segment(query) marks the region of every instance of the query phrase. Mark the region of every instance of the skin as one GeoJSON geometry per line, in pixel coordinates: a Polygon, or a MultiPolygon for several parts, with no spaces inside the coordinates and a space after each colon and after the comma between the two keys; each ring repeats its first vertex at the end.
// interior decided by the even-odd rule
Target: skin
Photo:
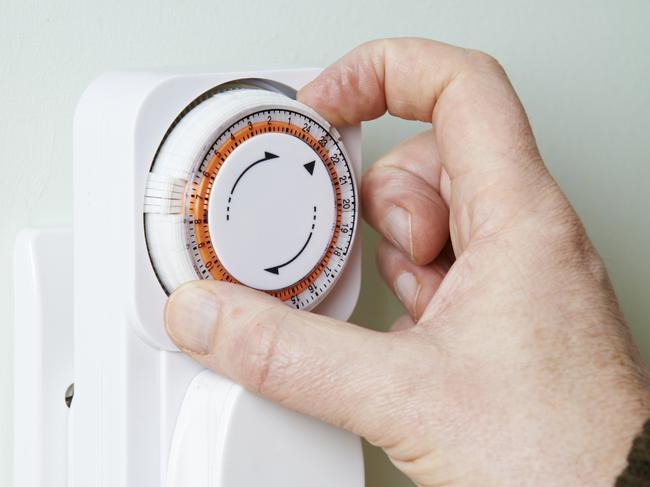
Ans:
{"type": "Polygon", "coordinates": [[[352,431],[385,450],[392,462],[419,486],[611,486],[623,468],[632,440],[650,414],[649,378],[621,314],[604,266],[589,240],[579,218],[544,165],[522,105],[498,62],[486,54],[421,39],[390,39],[363,44],[335,63],[297,95],[335,125],[371,120],[385,114],[432,123],[429,130],[398,145],[370,167],[362,181],[364,217],[384,238],[377,250],[377,266],[402,302],[407,313],[385,334],[288,307],[268,295],[226,283],[203,281],[187,284],[170,297],[166,311],[167,331],[179,347],[200,363],[285,406],[352,431]]]}

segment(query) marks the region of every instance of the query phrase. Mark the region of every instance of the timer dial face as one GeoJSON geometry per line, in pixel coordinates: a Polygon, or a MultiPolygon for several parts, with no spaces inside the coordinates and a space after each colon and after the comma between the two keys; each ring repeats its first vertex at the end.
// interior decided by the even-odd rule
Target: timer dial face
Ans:
{"type": "Polygon", "coordinates": [[[145,228],[151,259],[162,285],[168,293],[184,282],[196,279],[216,279],[245,285],[268,293],[299,309],[311,309],[326,295],[341,274],[354,241],[357,219],[357,195],[354,175],[348,157],[336,131],[311,109],[281,94],[259,89],[240,89],[218,93],[187,112],[168,134],[155,159],[145,195],[145,228]]]}

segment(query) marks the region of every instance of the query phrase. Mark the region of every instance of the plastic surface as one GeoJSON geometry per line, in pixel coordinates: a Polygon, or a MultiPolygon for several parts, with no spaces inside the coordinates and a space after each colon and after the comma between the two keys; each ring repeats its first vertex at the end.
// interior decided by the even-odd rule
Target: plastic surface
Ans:
{"type": "Polygon", "coordinates": [[[14,457],[14,486],[19,487],[63,487],[67,485],[67,425],[69,412],[64,399],[66,390],[73,380],[72,305],[72,235],[70,229],[57,229],[37,230],[23,230],[16,239],[14,268],[15,290],[15,332],[14,457]]]}
{"type": "Polygon", "coordinates": [[[232,487],[243,486],[288,487],[358,487],[363,485],[362,452],[358,438],[346,432],[275,405],[250,393],[215,374],[205,371],[198,375],[190,385],[180,412],[171,449],[169,471],[166,487],[232,487]]]}

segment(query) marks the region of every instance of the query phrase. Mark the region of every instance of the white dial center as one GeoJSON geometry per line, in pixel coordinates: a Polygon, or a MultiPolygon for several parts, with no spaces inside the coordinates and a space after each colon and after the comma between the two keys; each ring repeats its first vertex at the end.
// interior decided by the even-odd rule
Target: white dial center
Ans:
{"type": "Polygon", "coordinates": [[[335,194],[328,170],[316,152],[302,140],[289,134],[267,133],[252,137],[239,145],[227,158],[217,175],[209,201],[209,228],[212,242],[218,257],[225,269],[236,279],[247,286],[266,291],[282,289],[295,284],[311,272],[325,254],[333,234],[336,218],[335,194]]]}

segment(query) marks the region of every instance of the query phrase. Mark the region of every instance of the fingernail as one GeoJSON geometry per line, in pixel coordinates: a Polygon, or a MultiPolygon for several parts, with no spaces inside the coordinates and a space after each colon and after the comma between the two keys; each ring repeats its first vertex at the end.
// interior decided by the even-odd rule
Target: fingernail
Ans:
{"type": "Polygon", "coordinates": [[[393,243],[408,253],[411,258],[413,258],[412,231],[411,230],[411,214],[403,208],[398,206],[393,206],[388,211],[384,219],[384,227],[386,232],[393,243]]]}
{"type": "Polygon", "coordinates": [[[167,332],[180,349],[198,354],[206,354],[210,351],[215,331],[218,323],[220,308],[220,304],[214,293],[207,290],[202,286],[190,284],[182,287],[171,295],[166,306],[165,317],[167,332]]]}
{"type": "Polygon", "coordinates": [[[416,315],[417,299],[421,288],[417,280],[413,274],[405,271],[399,274],[394,284],[394,288],[397,295],[400,300],[411,313],[414,317],[416,315]]]}

